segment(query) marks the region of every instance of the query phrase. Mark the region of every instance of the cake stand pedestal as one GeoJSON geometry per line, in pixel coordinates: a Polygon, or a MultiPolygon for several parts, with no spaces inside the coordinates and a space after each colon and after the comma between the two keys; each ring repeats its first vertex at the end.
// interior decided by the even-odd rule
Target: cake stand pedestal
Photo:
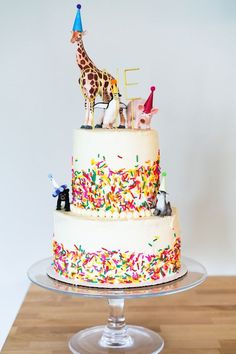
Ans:
{"type": "Polygon", "coordinates": [[[182,262],[188,270],[187,274],[176,280],[159,285],[145,287],[121,289],[111,289],[93,288],[81,286],[75,286],[52,279],[47,274],[47,270],[51,262],[51,258],[44,259],[31,266],[28,272],[29,279],[35,284],[44,288],[64,294],[80,297],[107,298],[109,306],[109,315],[107,325],[94,327],[83,330],[73,335],[69,341],[69,347],[72,353],[77,354],[111,354],[115,353],[126,354],[156,354],[161,352],[164,346],[164,341],[160,335],[146,328],[135,326],[126,325],[124,314],[124,305],[125,299],[148,297],[169,295],[188,290],[199,285],[206,279],[207,275],[205,268],[199,263],[189,258],[182,257],[182,262]]]}

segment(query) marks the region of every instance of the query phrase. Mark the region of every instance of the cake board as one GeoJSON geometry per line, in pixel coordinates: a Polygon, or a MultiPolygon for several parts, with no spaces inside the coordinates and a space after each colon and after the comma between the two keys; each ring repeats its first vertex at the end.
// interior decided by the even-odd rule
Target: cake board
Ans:
{"type": "Polygon", "coordinates": [[[170,276],[159,279],[155,281],[151,281],[136,283],[132,283],[128,284],[124,283],[120,285],[116,284],[112,284],[106,283],[103,284],[88,282],[75,279],[70,279],[62,276],[57,273],[54,269],[52,263],[47,269],[47,275],[52,278],[58,281],[59,281],[77,286],[84,286],[94,288],[101,288],[118,289],[144,287],[164,284],[178,279],[184,276],[187,272],[187,268],[185,264],[182,264],[179,270],[175,273],[170,276]]]}

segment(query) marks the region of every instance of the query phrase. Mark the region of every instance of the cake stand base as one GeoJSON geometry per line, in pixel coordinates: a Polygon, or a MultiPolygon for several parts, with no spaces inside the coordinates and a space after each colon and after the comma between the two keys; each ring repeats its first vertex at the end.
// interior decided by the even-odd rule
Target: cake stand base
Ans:
{"type": "Polygon", "coordinates": [[[110,353],[108,354],[117,353],[154,354],[159,353],[164,346],[164,340],[156,333],[143,327],[126,325],[124,313],[124,299],[108,299],[109,311],[110,312],[106,326],[98,326],[86,329],[79,332],[72,337],[69,342],[69,348],[73,354],[101,354],[110,353]]]}
{"type": "Polygon", "coordinates": [[[138,326],[132,326],[128,325],[126,329],[126,337],[122,344],[119,341],[115,342],[107,343],[104,337],[106,333],[106,326],[98,326],[90,328],[83,330],[72,336],[69,342],[69,348],[73,354],[110,354],[114,353],[131,354],[156,354],[161,352],[164,346],[164,342],[160,335],[148,329],[138,326]]]}

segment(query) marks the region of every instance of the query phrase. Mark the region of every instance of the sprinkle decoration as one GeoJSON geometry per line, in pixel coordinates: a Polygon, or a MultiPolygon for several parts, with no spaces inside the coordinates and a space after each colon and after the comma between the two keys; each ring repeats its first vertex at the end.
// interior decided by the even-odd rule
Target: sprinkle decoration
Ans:
{"type": "Polygon", "coordinates": [[[138,155],[134,163],[134,167],[130,169],[111,170],[104,157],[99,159],[91,159],[91,167],[87,170],[76,170],[72,163],[72,203],[78,208],[91,211],[107,211],[109,207],[109,213],[138,212],[149,210],[155,206],[157,194],[159,189],[160,169],[159,163],[160,159],[159,153],[155,162],[147,161],[143,164],[138,164],[138,155]]]}
{"type": "Polygon", "coordinates": [[[53,244],[54,259],[53,263],[55,271],[60,275],[67,278],[80,280],[84,282],[106,284],[122,284],[148,282],[154,281],[176,272],[180,267],[180,250],[181,246],[179,237],[177,237],[172,247],[168,247],[160,250],[155,254],[150,254],[138,253],[127,251],[123,252],[120,250],[110,250],[103,248],[93,253],[87,252],[80,246],[75,245],[73,250],[69,251],[64,248],[63,244],[59,244],[56,240],[53,244]]]}

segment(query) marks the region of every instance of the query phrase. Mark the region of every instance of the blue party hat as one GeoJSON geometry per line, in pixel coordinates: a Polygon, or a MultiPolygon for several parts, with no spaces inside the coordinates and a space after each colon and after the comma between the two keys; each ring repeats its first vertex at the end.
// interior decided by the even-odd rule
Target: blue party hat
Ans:
{"type": "Polygon", "coordinates": [[[77,12],[73,27],[73,31],[76,32],[83,32],[83,28],[82,23],[80,9],[81,9],[81,5],[79,3],[77,6],[77,12]]]}

